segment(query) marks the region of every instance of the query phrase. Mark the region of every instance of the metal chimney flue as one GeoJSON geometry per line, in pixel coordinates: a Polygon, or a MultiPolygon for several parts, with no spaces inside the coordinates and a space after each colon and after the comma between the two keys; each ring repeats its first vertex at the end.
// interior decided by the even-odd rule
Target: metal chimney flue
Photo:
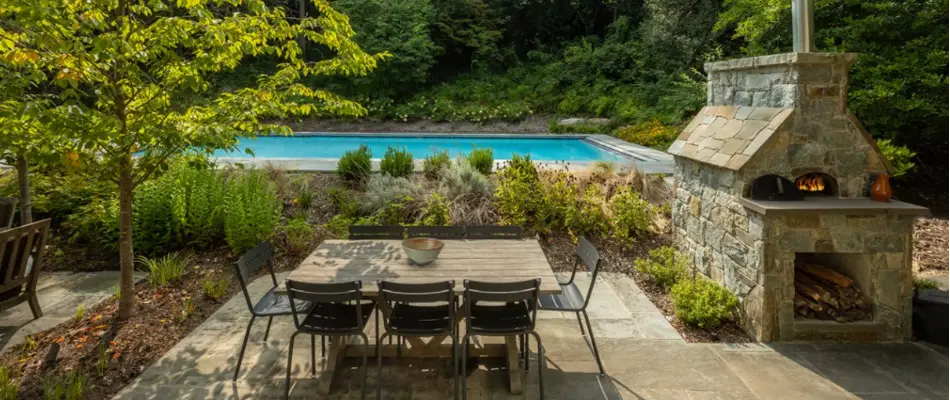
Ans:
{"type": "Polygon", "coordinates": [[[793,52],[815,52],[814,38],[813,15],[813,7],[812,0],[792,0],[792,19],[793,25],[792,29],[793,39],[793,52]]]}

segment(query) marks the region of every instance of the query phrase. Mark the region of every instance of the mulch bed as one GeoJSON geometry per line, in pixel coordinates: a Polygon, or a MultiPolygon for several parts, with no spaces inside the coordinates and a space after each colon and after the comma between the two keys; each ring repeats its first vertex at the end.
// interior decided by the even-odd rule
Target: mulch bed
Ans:
{"type": "Polygon", "coordinates": [[[128,384],[213,313],[238,290],[230,266],[233,259],[227,247],[218,247],[200,253],[196,261],[180,282],[153,289],[146,280],[136,285],[135,307],[133,315],[128,321],[117,322],[115,317],[118,306],[117,298],[113,297],[84,312],[81,319],[72,319],[47,331],[36,334],[29,340],[0,357],[0,366],[4,366],[20,384],[19,399],[43,399],[43,384],[75,370],[86,377],[84,398],[95,399],[109,398],[128,384]],[[201,287],[201,281],[210,276],[232,278],[228,293],[219,302],[206,297],[201,287]],[[49,366],[44,361],[54,343],[60,348],[55,363],[49,366]]]}
{"type": "MultiPolygon", "coordinates": [[[[653,284],[646,276],[634,270],[634,260],[648,256],[650,250],[670,244],[670,236],[666,233],[639,240],[629,248],[611,242],[600,240],[591,241],[597,247],[603,260],[602,271],[622,273],[632,277],[647,296],[687,342],[701,342],[748,343],[753,341],[735,321],[728,321],[717,329],[707,330],[686,325],[677,317],[669,294],[660,287],[653,284]]],[[[566,234],[546,236],[541,238],[542,247],[549,262],[555,271],[571,271],[574,265],[574,254],[575,245],[572,239],[566,234]]],[[[586,267],[582,266],[578,269],[586,272],[586,267]]]]}
{"type": "Polygon", "coordinates": [[[946,274],[948,269],[948,223],[947,219],[929,218],[920,218],[915,223],[913,237],[914,250],[913,257],[915,264],[915,271],[922,275],[931,275],[946,274]]]}

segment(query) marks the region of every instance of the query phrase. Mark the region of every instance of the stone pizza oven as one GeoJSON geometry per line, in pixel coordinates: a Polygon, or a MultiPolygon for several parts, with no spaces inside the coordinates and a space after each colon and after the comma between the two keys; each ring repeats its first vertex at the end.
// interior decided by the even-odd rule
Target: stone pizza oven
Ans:
{"type": "Polygon", "coordinates": [[[910,338],[912,309],[911,237],[914,218],[928,213],[927,209],[894,200],[885,204],[868,199],[870,184],[878,174],[889,172],[890,166],[855,116],[847,111],[847,77],[857,55],[844,53],[789,53],[708,63],[708,103],[692,120],[668,150],[675,157],[674,244],[691,258],[696,270],[728,288],[740,298],[743,327],[759,341],[820,340],[901,341],[910,338]]]}

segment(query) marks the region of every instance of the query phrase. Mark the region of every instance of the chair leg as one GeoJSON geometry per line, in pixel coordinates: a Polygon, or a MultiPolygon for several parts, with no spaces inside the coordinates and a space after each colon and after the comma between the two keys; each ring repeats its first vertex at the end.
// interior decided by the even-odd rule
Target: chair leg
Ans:
{"type": "Polygon", "coordinates": [[[310,335],[311,337],[311,373],[312,377],[316,378],[316,367],[315,346],[315,335],[310,335]]]}
{"type": "Polygon", "coordinates": [[[450,338],[452,342],[452,372],[454,379],[454,389],[453,391],[455,400],[458,400],[459,396],[459,382],[458,359],[457,349],[458,345],[458,339],[455,335],[451,335],[450,338]]]}
{"type": "MultiPolygon", "coordinates": [[[[382,368],[382,354],[381,349],[382,343],[378,337],[376,343],[377,373],[376,392],[376,396],[377,400],[381,400],[382,368]]],[[[386,338],[388,335],[388,333],[383,333],[381,338],[386,338]]]]}
{"type": "Polygon", "coordinates": [[[249,334],[256,316],[252,315],[247,327],[242,346],[240,351],[235,370],[233,381],[236,381],[238,377],[246,347],[249,339],[249,334]]]}
{"type": "Polygon", "coordinates": [[[600,375],[603,376],[605,375],[601,360],[599,356],[599,352],[596,343],[588,315],[586,310],[582,312],[586,321],[590,339],[593,349],[594,355],[598,365],[600,371],[600,375]]]}
{"type": "Polygon", "coordinates": [[[538,375],[539,399],[542,400],[544,399],[543,373],[545,360],[544,351],[540,336],[535,332],[529,333],[534,336],[537,342],[538,352],[537,350],[538,364],[538,375]]]}
{"type": "Polygon", "coordinates": [[[396,358],[401,358],[403,340],[402,336],[396,336],[397,345],[396,354],[397,352],[396,358]]]}
{"type": "Polygon", "coordinates": [[[28,299],[29,306],[34,317],[34,319],[40,319],[43,315],[38,299],[35,292],[31,292],[28,299]]]}
{"type": "Polygon", "coordinates": [[[362,350],[362,373],[361,396],[361,400],[366,400],[366,388],[368,364],[368,349],[369,345],[368,338],[366,334],[360,331],[360,335],[363,341],[361,348],[362,350]]]}
{"type": "Polygon", "coordinates": [[[374,313],[375,315],[375,343],[377,344],[376,349],[377,354],[378,356],[379,349],[378,342],[379,344],[380,338],[380,331],[379,314],[382,313],[378,310],[374,313]]]}
{"type": "Polygon", "coordinates": [[[268,323],[266,328],[265,333],[263,340],[263,342],[266,342],[268,338],[273,318],[273,316],[269,317],[268,318],[268,323]]]}
{"type": "Polygon", "coordinates": [[[581,319],[581,312],[579,311],[575,313],[582,335],[582,336],[586,336],[585,329],[583,323],[581,319]]]}
{"type": "Polygon", "coordinates": [[[522,344],[522,349],[523,366],[526,372],[529,370],[529,354],[530,352],[528,339],[526,334],[521,336],[522,344]]]}
{"type": "Polygon", "coordinates": [[[325,336],[321,336],[321,358],[325,358],[326,357],[325,352],[326,354],[326,338],[325,336]]]}
{"type": "Polygon", "coordinates": [[[465,334],[461,342],[462,347],[461,352],[462,355],[460,361],[462,371],[460,380],[462,380],[461,389],[462,399],[467,400],[467,351],[468,347],[469,335],[465,334]]]}
{"type": "Polygon", "coordinates": [[[294,343],[296,336],[301,332],[296,332],[291,335],[289,349],[287,367],[285,382],[285,399],[289,398],[289,394],[291,385],[291,381],[292,361],[293,355],[294,343]]]}

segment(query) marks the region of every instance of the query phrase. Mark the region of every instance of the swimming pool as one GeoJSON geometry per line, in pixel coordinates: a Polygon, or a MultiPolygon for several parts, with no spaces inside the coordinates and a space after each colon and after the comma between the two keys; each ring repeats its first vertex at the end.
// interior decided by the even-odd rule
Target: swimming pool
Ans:
{"type": "Polygon", "coordinates": [[[592,162],[596,161],[629,162],[628,158],[619,153],[598,145],[582,136],[557,136],[529,137],[534,135],[426,135],[419,136],[402,134],[356,135],[334,134],[300,134],[291,137],[275,136],[263,136],[256,139],[240,139],[238,147],[241,151],[232,152],[218,151],[213,156],[225,158],[251,158],[242,150],[249,147],[256,158],[267,159],[337,159],[348,151],[356,149],[361,145],[368,145],[375,159],[381,158],[389,147],[406,149],[418,160],[431,154],[445,150],[452,156],[468,153],[475,147],[492,149],[496,160],[510,159],[512,154],[529,155],[535,161],[559,161],[592,162]]]}

